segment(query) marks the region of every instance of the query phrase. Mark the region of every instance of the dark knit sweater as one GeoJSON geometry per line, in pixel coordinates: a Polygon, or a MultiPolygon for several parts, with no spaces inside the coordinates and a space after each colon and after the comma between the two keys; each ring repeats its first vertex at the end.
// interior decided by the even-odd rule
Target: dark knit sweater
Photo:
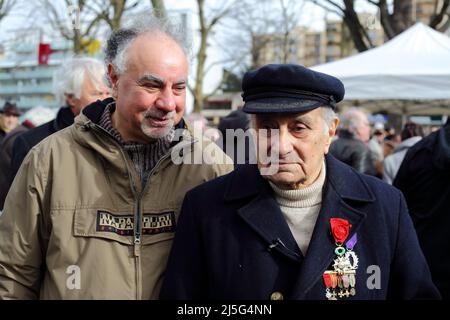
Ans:
{"type": "Polygon", "coordinates": [[[147,144],[140,144],[132,142],[125,142],[117,129],[113,128],[111,117],[115,110],[115,103],[110,103],[105,109],[100,120],[99,125],[111,134],[111,135],[122,147],[130,157],[142,181],[143,185],[146,183],[150,172],[162,157],[169,152],[171,141],[173,136],[173,132],[171,132],[165,137],[159,139],[147,144]]]}

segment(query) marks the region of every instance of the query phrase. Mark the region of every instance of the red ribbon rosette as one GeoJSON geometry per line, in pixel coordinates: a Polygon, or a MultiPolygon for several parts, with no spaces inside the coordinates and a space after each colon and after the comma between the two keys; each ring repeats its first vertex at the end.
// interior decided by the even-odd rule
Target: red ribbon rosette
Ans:
{"type": "Polygon", "coordinates": [[[331,218],[330,221],[332,234],[335,240],[336,244],[341,245],[344,243],[347,238],[349,234],[350,229],[352,225],[345,219],[335,218],[331,218]]]}

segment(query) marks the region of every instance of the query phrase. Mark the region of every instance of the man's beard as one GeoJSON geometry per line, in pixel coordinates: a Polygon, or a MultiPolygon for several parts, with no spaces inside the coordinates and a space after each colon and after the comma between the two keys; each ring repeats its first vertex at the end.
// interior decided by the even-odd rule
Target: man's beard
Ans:
{"type": "Polygon", "coordinates": [[[170,137],[173,133],[173,128],[175,124],[175,120],[176,112],[174,111],[167,113],[162,112],[158,110],[149,110],[144,114],[144,118],[141,123],[141,129],[145,136],[146,136],[152,140],[160,139],[166,137],[170,137]],[[151,122],[152,117],[157,119],[155,120],[161,120],[169,122],[163,126],[151,126],[146,123],[149,118],[151,122]]]}

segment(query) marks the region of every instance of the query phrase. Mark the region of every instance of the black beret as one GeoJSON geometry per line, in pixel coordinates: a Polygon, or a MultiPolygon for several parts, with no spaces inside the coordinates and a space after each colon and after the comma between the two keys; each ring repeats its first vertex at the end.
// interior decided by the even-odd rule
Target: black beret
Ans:
{"type": "Polygon", "coordinates": [[[242,87],[243,92],[242,96],[245,103],[243,110],[248,113],[281,113],[285,112],[293,113],[309,111],[321,106],[328,106],[334,109],[337,102],[343,99],[345,91],[343,84],[340,80],[332,76],[309,69],[300,65],[292,64],[270,64],[248,72],[243,76],[242,87]]]}

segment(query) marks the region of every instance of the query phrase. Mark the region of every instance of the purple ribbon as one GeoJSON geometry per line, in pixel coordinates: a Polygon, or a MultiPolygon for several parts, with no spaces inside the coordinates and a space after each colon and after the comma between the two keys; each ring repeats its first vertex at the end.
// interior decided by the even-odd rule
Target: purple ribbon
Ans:
{"type": "Polygon", "coordinates": [[[346,246],[348,250],[353,250],[353,249],[357,242],[357,233],[356,233],[347,241],[346,246]]]}

